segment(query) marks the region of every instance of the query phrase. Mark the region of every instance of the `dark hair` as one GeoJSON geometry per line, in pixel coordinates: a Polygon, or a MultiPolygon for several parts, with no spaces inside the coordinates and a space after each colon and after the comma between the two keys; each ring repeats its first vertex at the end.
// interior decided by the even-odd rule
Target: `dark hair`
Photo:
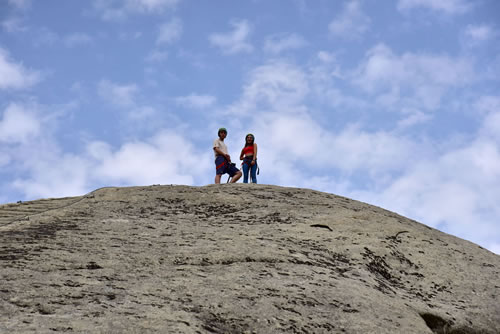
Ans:
{"type": "Polygon", "coordinates": [[[227,132],[226,128],[220,128],[218,131],[218,135],[220,138],[220,133],[222,132],[226,133],[227,136],[227,132]]]}
{"type": "Polygon", "coordinates": [[[246,147],[254,144],[254,140],[255,140],[254,136],[251,134],[249,134],[245,136],[245,146],[243,147],[246,147]],[[250,143],[247,142],[247,137],[250,136],[251,136],[252,140],[252,142],[250,143]]]}

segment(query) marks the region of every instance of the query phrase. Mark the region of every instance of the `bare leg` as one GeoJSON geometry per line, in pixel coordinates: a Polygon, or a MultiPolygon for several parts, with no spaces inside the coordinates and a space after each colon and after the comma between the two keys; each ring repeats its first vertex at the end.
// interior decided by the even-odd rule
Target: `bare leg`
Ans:
{"type": "Polygon", "coordinates": [[[241,177],[242,176],[242,172],[240,171],[238,171],[232,178],[230,182],[230,183],[234,183],[238,181],[241,177]]]}
{"type": "Polygon", "coordinates": [[[215,176],[215,184],[220,184],[221,178],[222,175],[218,174],[215,176]]]}

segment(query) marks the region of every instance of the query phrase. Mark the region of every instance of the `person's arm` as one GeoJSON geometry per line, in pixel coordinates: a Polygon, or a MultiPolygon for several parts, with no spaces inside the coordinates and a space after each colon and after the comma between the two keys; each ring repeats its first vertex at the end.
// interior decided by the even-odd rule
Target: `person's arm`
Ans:
{"type": "Polygon", "coordinates": [[[252,163],[253,165],[256,162],[257,158],[257,144],[255,143],[253,144],[254,148],[254,151],[252,163]]]}
{"type": "Polygon", "coordinates": [[[244,149],[244,147],[241,151],[240,156],[240,160],[243,160],[244,152],[243,154],[244,149]]]}
{"type": "Polygon", "coordinates": [[[230,156],[227,154],[221,151],[218,147],[215,147],[213,148],[215,152],[219,155],[224,156],[228,161],[230,160],[230,156]]]}

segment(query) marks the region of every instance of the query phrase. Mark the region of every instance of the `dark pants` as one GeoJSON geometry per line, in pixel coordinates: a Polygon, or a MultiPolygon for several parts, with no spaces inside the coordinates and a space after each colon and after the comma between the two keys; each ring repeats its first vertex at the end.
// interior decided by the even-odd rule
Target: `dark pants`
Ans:
{"type": "Polygon", "coordinates": [[[248,183],[248,179],[249,173],[250,171],[251,178],[251,182],[253,183],[257,183],[256,170],[257,172],[257,163],[256,161],[254,165],[251,165],[251,159],[244,159],[243,162],[243,174],[244,178],[243,179],[243,183],[248,183]]]}

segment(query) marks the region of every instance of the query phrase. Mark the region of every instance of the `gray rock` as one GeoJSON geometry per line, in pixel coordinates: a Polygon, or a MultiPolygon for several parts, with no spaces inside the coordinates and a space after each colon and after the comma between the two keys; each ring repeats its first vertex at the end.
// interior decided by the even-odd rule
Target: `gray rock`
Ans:
{"type": "Polygon", "coordinates": [[[0,205],[0,333],[364,333],[500,333],[500,257],[476,245],[377,207],[342,197],[310,190],[251,184],[197,186],[160,186],[99,189],[85,196],[0,205]]]}

